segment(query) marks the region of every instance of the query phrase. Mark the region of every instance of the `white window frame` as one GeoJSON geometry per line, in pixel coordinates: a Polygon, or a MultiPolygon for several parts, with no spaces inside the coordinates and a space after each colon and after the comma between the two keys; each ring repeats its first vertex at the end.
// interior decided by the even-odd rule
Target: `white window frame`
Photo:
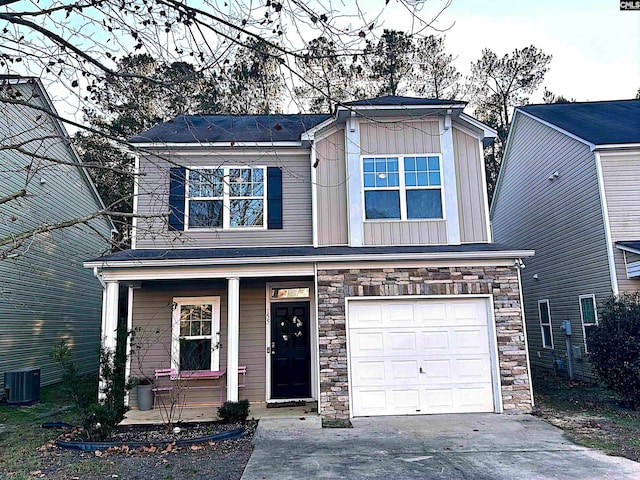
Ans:
{"type": "Polygon", "coordinates": [[[211,231],[228,230],[232,231],[253,230],[267,230],[267,167],[262,165],[258,166],[246,165],[230,165],[228,166],[206,166],[188,167],[185,180],[185,203],[184,230],[203,231],[211,231]],[[230,194],[230,182],[229,171],[235,169],[246,169],[257,170],[259,169],[263,171],[263,193],[262,197],[232,197],[230,194]],[[190,197],[189,193],[190,175],[190,171],[209,170],[223,170],[223,197],[190,197]],[[190,200],[222,200],[223,204],[222,209],[222,227],[189,227],[190,200]],[[231,213],[230,206],[231,200],[254,199],[259,199],[261,198],[263,202],[263,220],[262,225],[250,226],[243,226],[231,227],[230,222],[231,213]]]}
{"type": "Polygon", "coordinates": [[[550,309],[550,303],[548,299],[543,299],[538,301],[538,309],[540,328],[541,328],[542,344],[543,348],[548,349],[554,349],[554,343],[552,321],[550,309]],[[548,324],[542,322],[541,307],[542,304],[546,304],[547,311],[548,317],[548,324]],[[549,326],[551,345],[546,345],[544,331],[545,326],[549,326]]]}
{"type": "Polygon", "coordinates": [[[405,153],[403,154],[369,154],[360,156],[360,172],[362,183],[362,192],[361,201],[363,214],[365,222],[389,222],[398,221],[411,222],[434,221],[442,221],[446,220],[446,212],[444,190],[443,159],[441,153],[405,153]],[[398,158],[398,167],[399,183],[398,187],[364,187],[364,158],[398,158]],[[437,157],[439,162],[440,186],[406,186],[404,161],[405,157],[437,157]],[[409,190],[434,190],[439,189],[440,193],[442,212],[442,218],[427,218],[407,219],[407,205],[406,192],[409,190]],[[393,218],[371,219],[366,218],[365,191],[399,191],[400,201],[400,218],[393,218]]]}
{"type": "Polygon", "coordinates": [[[585,326],[589,327],[598,326],[598,321],[597,306],[596,301],[595,294],[586,294],[579,296],[579,301],[581,322],[582,328],[585,353],[588,353],[587,338],[586,333],[585,326]],[[594,323],[585,323],[584,315],[583,310],[582,304],[582,300],[587,298],[591,299],[593,303],[594,319],[594,323]]]}
{"type": "Polygon", "coordinates": [[[189,340],[206,339],[211,338],[211,358],[210,371],[219,371],[220,363],[220,350],[218,346],[220,339],[220,296],[209,296],[207,297],[173,297],[172,325],[171,348],[171,365],[177,375],[180,371],[180,313],[182,305],[205,304],[210,304],[212,307],[212,323],[210,336],[189,336],[189,340]]]}

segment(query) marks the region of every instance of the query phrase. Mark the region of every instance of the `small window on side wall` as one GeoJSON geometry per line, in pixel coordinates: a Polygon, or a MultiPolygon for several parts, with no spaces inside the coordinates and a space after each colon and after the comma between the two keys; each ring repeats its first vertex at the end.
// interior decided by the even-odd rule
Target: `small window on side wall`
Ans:
{"type": "Polygon", "coordinates": [[[592,294],[588,295],[581,295],[579,298],[580,304],[581,320],[583,328],[585,347],[585,352],[589,352],[589,341],[594,330],[598,323],[596,306],[595,295],[592,294]]]}
{"type": "Polygon", "coordinates": [[[550,311],[549,300],[544,300],[538,301],[538,307],[542,338],[542,342],[543,348],[553,349],[553,339],[551,318],[550,311]]]}

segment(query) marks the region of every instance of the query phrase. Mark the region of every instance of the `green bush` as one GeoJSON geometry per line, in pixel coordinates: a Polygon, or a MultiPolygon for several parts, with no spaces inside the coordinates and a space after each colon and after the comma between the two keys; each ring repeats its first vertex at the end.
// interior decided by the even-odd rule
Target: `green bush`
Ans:
{"type": "Polygon", "coordinates": [[[640,406],[640,291],[632,294],[626,294],[608,299],[599,309],[599,323],[589,339],[589,357],[595,371],[599,378],[606,387],[615,392],[634,409],[640,406]]]}
{"type": "Polygon", "coordinates": [[[218,408],[218,416],[224,423],[246,422],[250,409],[249,401],[245,399],[237,402],[228,401],[218,408]]]}

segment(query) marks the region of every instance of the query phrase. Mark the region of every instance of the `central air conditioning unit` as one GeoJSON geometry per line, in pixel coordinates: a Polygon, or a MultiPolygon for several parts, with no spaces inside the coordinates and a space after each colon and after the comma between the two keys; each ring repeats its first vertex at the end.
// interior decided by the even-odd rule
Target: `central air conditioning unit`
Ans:
{"type": "Polygon", "coordinates": [[[34,403],[40,400],[40,368],[28,368],[4,372],[4,386],[6,394],[7,402],[9,404],[25,405],[34,403]]]}

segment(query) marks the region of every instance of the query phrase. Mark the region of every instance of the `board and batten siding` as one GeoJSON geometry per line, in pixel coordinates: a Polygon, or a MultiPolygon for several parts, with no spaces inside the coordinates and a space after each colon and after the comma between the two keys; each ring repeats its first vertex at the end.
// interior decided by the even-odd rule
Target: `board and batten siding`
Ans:
{"type": "Polygon", "coordinates": [[[142,216],[153,216],[149,218],[139,218],[136,233],[136,248],[196,248],[313,245],[312,233],[310,159],[309,153],[275,155],[275,154],[236,155],[232,150],[226,152],[219,150],[214,153],[198,155],[173,155],[169,151],[164,158],[147,154],[140,156],[140,171],[137,212],[142,216]],[[168,215],[169,170],[174,163],[188,167],[255,166],[278,167],[282,168],[283,196],[283,229],[224,229],[190,230],[179,232],[169,231],[167,227],[168,215]],[[169,157],[172,163],[165,160],[169,157]]]}
{"type": "MultiPolygon", "coordinates": [[[[360,119],[360,126],[361,155],[389,155],[441,153],[439,123],[437,119],[429,120],[403,119],[399,117],[372,120],[360,119]]],[[[375,220],[364,222],[364,245],[373,245],[447,244],[446,220],[425,220],[397,221],[375,220]]]]}
{"type": "MultiPolygon", "coordinates": [[[[71,348],[72,358],[82,373],[97,373],[101,322],[102,287],[91,270],[83,268],[82,262],[97,257],[108,251],[111,225],[103,219],[94,219],[87,225],[77,225],[34,236],[12,253],[18,256],[0,260],[0,392],[3,392],[4,371],[26,368],[41,368],[41,385],[53,384],[61,379],[61,370],[51,359],[52,349],[63,340],[71,348]]],[[[31,165],[32,180],[26,185],[28,196],[0,205],[0,239],[31,230],[43,225],[72,220],[99,211],[101,207],[82,171],[74,164],[75,158],[50,117],[25,105],[0,104],[0,147],[20,143],[23,149],[46,158],[35,158],[11,148],[2,148],[0,152],[0,199],[25,187],[26,167],[31,165]],[[72,164],[62,165],[53,160],[72,164]]],[[[21,84],[14,87],[22,93],[21,98],[43,108],[47,105],[41,95],[32,97],[35,85],[21,84]]]]}
{"type": "MultiPolygon", "coordinates": [[[[138,377],[143,374],[152,378],[156,369],[171,368],[171,338],[172,304],[174,297],[187,297],[216,296],[220,297],[220,334],[219,365],[221,370],[226,370],[227,354],[227,285],[225,281],[202,281],[165,282],[143,282],[141,288],[134,290],[133,313],[133,328],[141,328],[139,334],[146,344],[140,355],[136,355],[134,347],[131,362],[131,376],[138,377]]],[[[266,283],[262,281],[242,280],[240,288],[239,361],[239,365],[247,367],[246,387],[239,389],[239,399],[247,399],[251,402],[265,402],[266,359],[265,355],[266,341],[266,283]]],[[[219,391],[212,389],[199,389],[186,392],[186,403],[217,403],[219,391]]],[[[199,380],[193,384],[197,386],[211,385],[215,383],[199,380]]],[[[130,399],[130,405],[135,406],[136,399],[134,390],[130,399]]],[[[226,399],[226,388],[222,396],[226,399]]]]}
{"type": "MultiPolygon", "coordinates": [[[[512,129],[508,157],[503,164],[502,179],[493,205],[492,222],[494,241],[514,248],[535,250],[535,256],[526,260],[526,268],[521,272],[531,363],[536,367],[554,368],[554,360],[566,358],[565,337],[560,328],[562,320],[570,320],[573,329],[572,344],[584,347],[580,313],[579,295],[595,294],[598,303],[612,294],[595,158],[588,146],[522,114],[517,114],[512,129]],[[537,301],[542,299],[549,299],[555,350],[543,348],[537,301]],[[556,170],[559,176],[553,180],[549,179],[556,170]]],[[[575,370],[577,375],[590,376],[590,369],[586,360],[576,361],[575,370]]]]}
{"type": "MultiPolygon", "coordinates": [[[[640,240],[640,223],[637,218],[640,206],[640,151],[626,152],[600,152],[602,170],[611,234],[611,240],[614,244],[618,241],[633,241],[640,240]]],[[[619,249],[614,247],[614,260],[619,292],[634,292],[640,290],[640,279],[634,278],[627,278],[625,262],[623,252],[619,249]]]]}
{"type": "Polygon", "coordinates": [[[322,246],[335,245],[348,245],[347,193],[345,149],[345,135],[344,130],[340,129],[315,142],[316,158],[317,224],[318,230],[317,234],[318,244],[322,246]]]}
{"type": "Polygon", "coordinates": [[[479,140],[454,126],[453,133],[454,157],[455,161],[457,192],[459,211],[460,234],[462,243],[480,243],[489,241],[487,230],[487,208],[484,190],[486,185],[483,179],[484,161],[482,157],[479,140]]]}

